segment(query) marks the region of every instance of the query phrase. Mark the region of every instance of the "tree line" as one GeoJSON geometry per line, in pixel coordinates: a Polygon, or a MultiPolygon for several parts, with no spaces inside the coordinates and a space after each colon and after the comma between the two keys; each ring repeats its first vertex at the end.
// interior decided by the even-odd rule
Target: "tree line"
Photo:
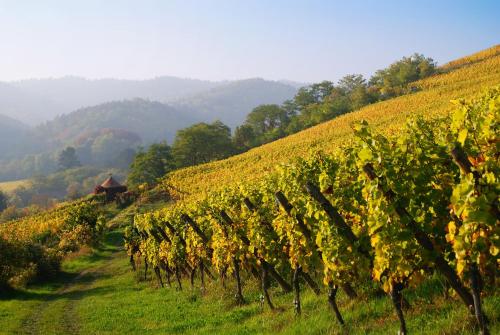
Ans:
{"type": "Polygon", "coordinates": [[[230,128],[218,120],[211,123],[198,123],[178,131],[171,147],[165,142],[154,144],[146,149],[140,149],[130,166],[130,172],[128,178],[129,185],[133,187],[144,183],[154,184],[156,180],[174,169],[201,164],[216,160],[223,159],[261,145],[295,133],[373,103],[416,91],[416,87],[409,84],[434,74],[438,71],[435,61],[418,53],[405,57],[386,68],[379,70],[367,81],[361,74],[346,75],[336,83],[325,81],[301,88],[293,98],[280,105],[272,104],[259,105],[248,114],[244,123],[237,127],[232,135],[230,128]]]}
{"type": "MultiPolygon", "coordinates": [[[[273,104],[260,105],[250,112],[243,123],[232,132],[228,126],[218,120],[211,123],[198,123],[178,131],[171,146],[164,142],[153,144],[146,148],[133,149],[130,145],[138,142],[125,131],[109,130],[102,132],[92,144],[92,152],[97,153],[111,165],[102,165],[95,168],[86,166],[89,160],[87,151],[82,149],[88,147],[67,147],[60,152],[49,157],[44,154],[34,159],[21,162],[15,161],[11,169],[19,171],[19,167],[50,166],[49,170],[40,171],[32,181],[33,187],[20,187],[10,198],[8,202],[22,208],[34,203],[46,207],[50,205],[53,198],[77,198],[92,189],[104,173],[108,173],[111,166],[121,170],[113,170],[115,176],[128,169],[128,184],[133,188],[143,184],[154,185],[159,178],[176,169],[205,163],[226,158],[300,131],[357,109],[369,104],[412,92],[417,89],[411,83],[438,72],[435,61],[420,54],[415,54],[404,58],[377,72],[368,81],[360,74],[346,75],[336,83],[325,81],[300,88],[294,98],[279,105],[273,104]],[[46,178],[40,177],[50,171],[59,171],[46,178]]],[[[10,167],[2,166],[2,171],[7,172],[10,167]]]]}

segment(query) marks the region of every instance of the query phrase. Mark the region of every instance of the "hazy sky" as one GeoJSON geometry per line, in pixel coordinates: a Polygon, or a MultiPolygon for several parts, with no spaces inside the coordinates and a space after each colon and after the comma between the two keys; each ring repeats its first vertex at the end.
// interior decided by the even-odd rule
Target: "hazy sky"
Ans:
{"type": "Polygon", "coordinates": [[[0,80],[15,80],[23,78],[58,77],[66,75],[76,75],[92,78],[107,77],[141,79],[164,75],[216,80],[255,77],[313,82],[325,79],[335,80],[348,73],[361,73],[367,75],[401,57],[418,51],[442,63],[463,55],[500,43],[500,1],[401,1],[351,1],[233,0],[165,1],[63,0],[59,1],[37,0],[0,0],[0,80]]]}

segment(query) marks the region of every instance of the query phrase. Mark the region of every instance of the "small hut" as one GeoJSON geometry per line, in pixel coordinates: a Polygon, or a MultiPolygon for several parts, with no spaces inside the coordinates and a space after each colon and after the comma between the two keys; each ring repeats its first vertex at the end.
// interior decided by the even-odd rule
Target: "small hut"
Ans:
{"type": "Polygon", "coordinates": [[[118,194],[122,193],[127,192],[127,187],[119,183],[110,175],[103,183],[95,187],[94,192],[94,194],[98,194],[105,193],[106,195],[106,199],[107,201],[111,201],[115,199],[117,195],[118,194]]]}

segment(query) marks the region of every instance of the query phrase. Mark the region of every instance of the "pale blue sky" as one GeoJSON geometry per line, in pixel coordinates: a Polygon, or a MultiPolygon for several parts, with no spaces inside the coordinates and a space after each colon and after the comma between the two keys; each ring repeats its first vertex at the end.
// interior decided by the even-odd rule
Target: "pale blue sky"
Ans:
{"type": "Polygon", "coordinates": [[[368,75],[405,55],[420,52],[442,63],[496,44],[500,42],[500,1],[389,1],[249,0],[149,1],[81,0],[32,0],[0,0],[0,80],[78,75],[90,78],[102,78],[107,77],[141,79],[164,75],[216,80],[255,77],[313,82],[326,79],[335,81],[345,74],[358,73],[368,75]]]}

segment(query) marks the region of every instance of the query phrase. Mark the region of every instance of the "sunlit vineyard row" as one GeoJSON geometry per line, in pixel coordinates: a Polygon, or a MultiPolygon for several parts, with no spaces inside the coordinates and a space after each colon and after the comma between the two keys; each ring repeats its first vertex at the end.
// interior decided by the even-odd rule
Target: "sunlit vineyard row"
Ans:
{"type": "Polygon", "coordinates": [[[476,53],[447,63],[442,66],[442,69],[447,70],[456,68],[476,62],[481,61],[485,59],[497,56],[500,54],[500,46],[498,45],[489,48],[476,53]]]}
{"type": "Polygon", "coordinates": [[[102,232],[104,221],[99,209],[100,203],[95,197],[87,198],[61,205],[53,209],[8,222],[0,225],[0,246],[3,256],[0,260],[0,290],[9,286],[23,286],[35,279],[45,279],[53,277],[58,273],[61,261],[66,254],[77,250],[83,245],[93,243],[102,232]]]}
{"type": "Polygon", "coordinates": [[[465,65],[454,70],[433,76],[412,85],[419,88],[417,92],[367,106],[357,111],[339,117],[301,132],[251,150],[240,155],[224,160],[179,170],[172,173],[164,180],[163,185],[176,197],[188,200],[200,198],[204,193],[243,181],[253,181],[258,180],[271,171],[277,163],[282,163],[298,157],[306,157],[311,151],[320,150],[331,152],[340,146],[352,140],[353,132],[351,126],[354,121],[367,120],[373,128],[389,134],[398,132],[408,117],[420,115],[427,118],[446,115],[452,108],[449,101],[460,97],[469,98],[479,93],[484,89],[500,83],[500,45],[479,53],[456,61],[454,66],[465,65]]]}
{"type": "Polygon", "coordinates": [[[79,207],[91,201],[84,199],[61,204],[52,209],[47,210],[39,213],[6,222],[0,226],[0,234],[4,239],[20,241],[27,241],[35,239],[39,236],[51,234],[55,234],[60,231],[65,223],[78,206],[79,207]]]}
{"type": "Polygon", "coordinates": [[[169,281],[172,275],[181,289],[180,276],[198,270],[202,276],[206,273],[214,280],[217,273],[223,286],[227,274],[233,274],[236,282],[236,299],[239,304],[245,302],[241,273],[253,274],[262,284],[262,299],[274,310],[267,279],[272,276],[284,291],[294,291],[294,307],[297,314],[301,313],[299,278],[303,279],[318,295],[322,291],[316,279],[320,276],[328,291],[328,300],[339,323],[344,324],[342,313],[336,302],[336,293],[340,288],[352,299],[356,299],[361,290],[375,296],[378,287],[389,294],[400,323],[400,334],[407,334],[404,312],[411,304],[404,297],[404,289],[418,285],[433,274],[441,276],[455,296],[475,318],[482,334],[488,334],[488,323],[481,306],[482,296],[496,293],[500,271],[500,212],[498,198],[500,167],[498,159],[500,123],[500,88],[496,87],[473,101],[458,100],[450,104],[454,110],[451,115],[436,119],[411,118],[398,134],[385,135],[370,128],[365,120],[353,125],[354,137],[350,144],[333,149],[331,153],[318,152],[279,166],[264,178],[252,183],[237,183],[218,192],[209,192],[197,201],[183,201],[156,211],[136,215],[133,225],[126,229],[126,246],[134,266],[134,257],[140,257],[153,268],[162,286],[162,269],[169,281]],[[283,276],[293,270],[292,285],[283,276]]]}

